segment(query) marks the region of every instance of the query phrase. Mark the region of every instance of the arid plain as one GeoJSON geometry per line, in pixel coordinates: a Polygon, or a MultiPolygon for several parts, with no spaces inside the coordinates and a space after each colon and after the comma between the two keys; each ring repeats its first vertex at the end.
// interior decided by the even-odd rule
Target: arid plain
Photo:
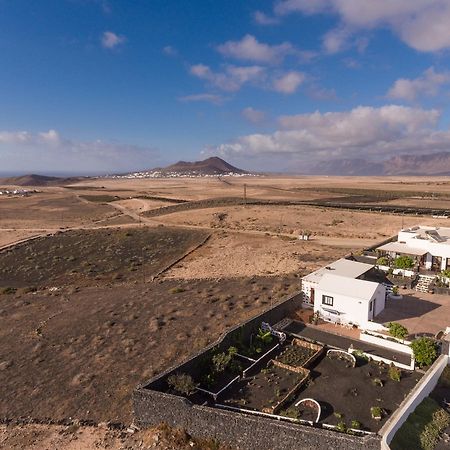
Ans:
{"type": "MultiPolygon", "coordinates": [[[[0,201],[0,378],[3,394],[0,403],[0,415],[5,422],[77,419],[95,424],[109,421],[127,426],[132,422],[131,392],[137,384],[218,338],[225,329],[250,317],[299,289],[301,276],[335,259],[382,241],[403,227],[417,224],[446,225],[447,218],[433,218],[433,210],[450,208],[450,178],[281,177],[170,178],[166,179],[86,179],[69,186],[36,187],[37,192],[27,196],[1,196],[0,201]],[[401,207],[430,209],[423,217],[401,207]],[[312,233],[309,242],[297,239],[302,232],[312,233]],[[379,212],[384,206],[398,207],[398,211],[379,212]]],[[[21,432],[0,424],[0,448],[20,448],[25,441],[30,449],[52,439],[52,426],[35,424],[41,431],[22,426],[21,432]]],[[[125,438],[115,433],[107,438],[101,432],[88,438],[100,448],[120,448],[125,438]]],[[[66,449],[84,428],[78,426],[68,431],[61,445],[66,449]]],[[[74,448],[84,448],[81,436],[74,448]]]]}

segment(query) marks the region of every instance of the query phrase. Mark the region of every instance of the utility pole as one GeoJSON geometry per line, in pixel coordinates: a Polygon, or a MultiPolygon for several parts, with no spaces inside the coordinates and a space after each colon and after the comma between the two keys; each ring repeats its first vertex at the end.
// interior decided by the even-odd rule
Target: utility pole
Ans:
{"type": "Polygon", "coordinates": [[[247,186],[244,182],[243,189],[244,187],[244,205],[248,204],[247,203],[247,186]]]}

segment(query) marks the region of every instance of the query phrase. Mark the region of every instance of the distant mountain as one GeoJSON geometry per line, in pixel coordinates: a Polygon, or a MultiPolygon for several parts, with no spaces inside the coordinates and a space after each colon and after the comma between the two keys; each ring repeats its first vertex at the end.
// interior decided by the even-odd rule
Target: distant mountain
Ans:
{"type": "Polygon", "coordinates": [[[36,186],[40,187],[49,186],[57,186],[70,184],[75,183],[82,179],[77,177],[72,177],[68,178],[47,176],[32,174],[21,176],[14,177],[0,178],[0,184],[6,185],[21,186],[36,186]]]}
{"type": "Polygon", "coordinates": [[[441,176],[450,175],[450,152],[440,152],[427,155],[399,155],[380,162],[372,162],[360,158],[350,159],[328,160],[317,163],[305,170],[308,174],[315,175],[333,175],[356,176],[397,176],[401,175],[424,176],[441,176]]]}
{"type": "Polygon", "coordinates": [[[234,176],[252,174],[236,167],[235,167],[218,157],[211,157],[204,160],[193,162],[181,161],[163,168],[158,168],[122,175],[118,175],[115,177],[136,178],[148,178],[171,177],[200,177],[234,175],[234,176]]]}

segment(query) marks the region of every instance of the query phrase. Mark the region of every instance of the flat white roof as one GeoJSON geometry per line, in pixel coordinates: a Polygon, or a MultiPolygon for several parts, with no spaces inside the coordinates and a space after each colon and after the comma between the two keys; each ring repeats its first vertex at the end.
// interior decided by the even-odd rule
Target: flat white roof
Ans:
{"type": "Polygon", "coordinates": [[[409,233],[413,235],[415,239],[424,239],[439,243],[450,245],[450,227],[435,227],[419,225],[401,230],[402,233],[409,233]],[[439,239],[433,239],[433,236],[437,237],[439,239]]]}
{"type": "Polygon", "coordinates": [[[303,278],[303,282],[304,281],[315,283],[319,283],[322,278],[325,274],[332,274],[347,278],[354,279],[360,276],[368,271],[374,267],[372,264],[368,264],[342,258],[338,260],[331,263],[325,267],[323,267],[309,274],[303,278]]]}
{"type": "Polygon", "coordinates": [[[392,242],[381,246],[376,249],[390,252],[401,253],[412,255],[421,256],[427,253],[429,251],[426,249],[415,248],[406,243],[396,242],[392,242]]]}
{"type": "Polygon", "coordinates": [[[363,300],[368,302],[371,300],[379,286],[379,283],[357,279],[350,279],[346,277],[332,274],[325,274],[319,282],[318,289],[331,294],[331,295],[336,294],[344,295],[348,297],[363,300]]]}

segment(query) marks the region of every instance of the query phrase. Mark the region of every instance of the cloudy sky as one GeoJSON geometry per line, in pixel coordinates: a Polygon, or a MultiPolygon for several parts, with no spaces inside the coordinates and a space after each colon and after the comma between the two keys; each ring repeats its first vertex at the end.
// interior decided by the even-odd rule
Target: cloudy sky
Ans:
{"type": "Polygon", "coordinates": [[[314,161],[344,158],[384,159],[399,153],[423,154],[450,150],[450,0],[138,0],[0,0],[0,172],[97,173],[149,168],[182,159],[192,160],[216,154],[251,170],[298,170],[314,161]]]}

